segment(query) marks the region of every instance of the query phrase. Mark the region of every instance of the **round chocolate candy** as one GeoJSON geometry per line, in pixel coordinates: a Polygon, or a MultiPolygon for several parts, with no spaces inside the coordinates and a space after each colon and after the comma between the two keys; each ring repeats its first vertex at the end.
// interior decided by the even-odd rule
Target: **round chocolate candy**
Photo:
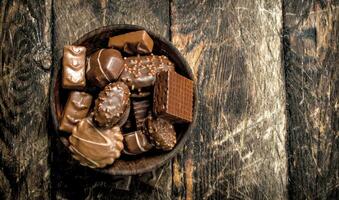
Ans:
{"type": "Polygon", "coordinates": [[[172,124],[168,121],[162,118],[153,119],[152,117],[148,117],[146,121],[147,133],[150,138],[154,143],[156,148],[161,149],[165,151],[167,151],[172,150],[176,143],[176,133],[172,124]]]}
{"type": "Polygon", "coordinates": [[[75,126],[69,139],[70,144],[69,148],[73,154],[72,156],[79,161],[81,165],[87,166],[93,168],[101,168],[113,163],[116,159],[120,157],[123,146],[123,137],[121,133],[120,128],[117,126],[110,128],[102,128],[96,127],[92,120],[91,116],[83,119],[75,126]]]}
{"type": "Polygon", "coordinates": [[[129,101],[130,93],[128,86],[121,82],[117,82],[115,83],[110,83],[99,93],[98,97],[95,101],[94,114],[94,121],[101,127],[111,127],[118,123],[122,126],[125,121],[127,120],[129,113],[130,99],[129,101]]]}
{"type": "Polygon", "coordinates": [[[124,62],[123,60],[120,52],[114,49],[100,49],[94,53],[89,57],[87,62],[86,77],[90,84],[90,85],[102,88],[111,82],[118,79],[124,68],[124,62]]]}

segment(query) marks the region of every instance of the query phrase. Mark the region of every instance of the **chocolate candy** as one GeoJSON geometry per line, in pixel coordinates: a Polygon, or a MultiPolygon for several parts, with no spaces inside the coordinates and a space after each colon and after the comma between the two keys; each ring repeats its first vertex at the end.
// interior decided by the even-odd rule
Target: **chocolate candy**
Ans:
{"type": "Polygon", "coordinates": [[[193,97],[193,81],[186,78],[180,75],[173,71],[168,71],[166,72],[161,72],[157,75],[156,82],[154,87],[153,106],[153,110],[156,115],[170,120],[174,123],[187,122],[192,122],[193,97]]]}
{"type": "Polygon", "coordinates": [[[68,89],[82,89],[86,86],[85,71],[85,70],[86,48],[81,46],[72,46],[68,45],[64,47],[63,61],[62,76],[62,87],[68,89]]]}
{"type": "Polygon", "coordinates": [[[112,128],[99,128],[95,126],[92,120],[91,115],[89,117],[82,119],[73,130],[72,134],[69,138],[70,144],[69,148],[73,154],[73,157],[78,160],[79,160],[81,165],[88,166],[92,168],[101,168],[113,163],[116,159],[120,157],[121,152],[123,148],[123,137],[121,133],[120,128],[116,126],[112,128]]]}
{"type": "Polygon", "coordinates": [[[130,93],[128,86],[121,82],[117,82],[115,83],[110,83],[99,93],[98,97],[95,101],[94,114],[94,120],[99,126],[104,127],[111,127],[116,124],[121,120],[127,120],[129,112],[127,114],[125,113],[128,108],[130,104],[130,99],[129,101],[130,93]]]}
{"type": "Polygon", "coordinates": [[[162,118],[152,119],[152,117],[148,117],[146,121],[147,133],[150,138],[155,144],[156,148],[161,149],[165,151],[167,151],[172,150],[176,143],[176,133],[172,124],[168,121],[162,118]]]}
{"type": "Polygon", "coordinates": [[[91,85],[101,88],[113,81],[118,79],[123,70],[124,66],[123,64],[124,62],[121,55],[119,51],[112,49],[100,49],[91,55],[88,60],[87,68],[86,72],[86,76],[91,85]]]}
{"type": "Polygon", "coordinates": [[[142,129],[144,125],[144,121],[145,121],[148,115],[148,113],[150,106],[150,100],[148,99],[139,100],[133,99],[135,100],[132,100],[133,109],[136,123],[136,126],[138,130],[142,129]]]}
{"type": "Polygon", "coordinates": [[[112,37],[109,38],[109,42],[108,47],[111,47],[119,49],[129,54],[144,54],[151,53],[153,48],[153,41],[146,31],[142,30],[140,31],[130,32],[128,33],[112,37]]]}
{"type": "Polygon", "coordinates": [[[64,109],[59,129],[66,132],[71,133],[75,125],[82,119],[86,117],[90,108],[92,100],[92,96],[90,94],[83,92],[76,91],[72,91],[69,96],[64,109]]]}
{"type": "Polygon", "coordinates": [[[149,151],[153,146],[152,145],[149,141],[148,139],[141,130],[133,132],[124,135],[125,149],[122,151],[126,154],[131,155],[136,155],[145,152],[149,151]]]}
{"type": "Polygon", "coordinates": [[[130,57],[124,58],[125,63],[124,65],[125,67],[121,75],[120,79],[129,86],[132,90],[146,87],[153,86],[156,78],[156,74],[162,71],[174,71],[174,64],[165,56],[160,56],[152,55],[150,56],[142,56],[130,57]]]}

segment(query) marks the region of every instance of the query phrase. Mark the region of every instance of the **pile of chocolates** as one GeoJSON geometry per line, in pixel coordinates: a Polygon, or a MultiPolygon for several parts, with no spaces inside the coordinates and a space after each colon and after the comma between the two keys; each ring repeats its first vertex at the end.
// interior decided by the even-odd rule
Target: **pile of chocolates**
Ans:
{"type": "Polygon", "coordinates": [[[100,49],[86,57],[86,48],[81,46],[64,46],[62,77],[62,87],[70,91],[60,121],[59,129],[70,134],[69,139],[69,148],[74,158],[78,160],[81,164],[93,168],[101,168],[111,164],[123,154],[127,156],[133,156],[141,154],[155,148],[164,151],[170,151],[176,146],[177,138],[174,123],[190,123],[192,119],[193,99],[193,82],[175,71],[175,66],[165,55],[153,55],[153,41],[146,31],[141,30],[120,35],[109,37],[108,48],[100,49]],[[89,88],[96,88],[96,92],[90,92],[89,88]]]}

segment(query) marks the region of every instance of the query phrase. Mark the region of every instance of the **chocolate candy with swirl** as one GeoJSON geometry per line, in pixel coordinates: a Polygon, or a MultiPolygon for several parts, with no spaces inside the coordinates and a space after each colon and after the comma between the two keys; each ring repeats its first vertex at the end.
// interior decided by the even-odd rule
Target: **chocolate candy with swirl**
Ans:
{"type": "Polygon", "coordinates": [[[72,132],[72,130],[79,121],[87,116],[88,113],[92,102],[92,97],[90,94],[83,92],[76,91],[72,91],[69,96],[64,109],[59,128],[62,132],[63,131],[70,133],[72,132]]]}
{"type": "Polygon", "coordinates": [[[67,45],[64,48],[63,60],[62,77],[62,87],[66,89],[83,89],[86,85],[85,70],[86,52],[86,48],[81,46],[77,46],[67,45]]]}

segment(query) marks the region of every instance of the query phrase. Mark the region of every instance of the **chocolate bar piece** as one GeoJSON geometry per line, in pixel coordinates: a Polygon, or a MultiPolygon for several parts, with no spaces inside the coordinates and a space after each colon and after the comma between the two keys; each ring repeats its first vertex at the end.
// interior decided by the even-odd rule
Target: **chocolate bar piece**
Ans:
{"type": "Polygon", "coordinates": [[[102,128],[96,127],[92,120],[92,114],[90,116],[81,120],[73,130],[72,134],[69,138],[70,144],[69,148],[73,154],[73,157],[78,160],[79,160],[81,165],[88,166],[92,168],[101,168],[113,163],[116,159],[120,157],[123,146],[123,137],[120,128],[117,126],[110,128],[102,128]]]}
{"type": "Polygon", "coordinates": [[[132,132],[125,135],[124,134],[124,139],[126,148],[122,151],[126,154],[129,155],[136,155],[145,152],[149,151],[153,146],[152,145],[149,141],[148,139],[141,130],[137,130],[139,131],[132,132]]]}
{"type": "Polygon", "coordinates": [[[81,46],[72,46],[68,45],[64,47],[63,61],[62,76],[62,87],[66,89],[82,89],[86,86],[85,70],[86,48],[81,46]]]}
{"type": "Polygon", "coordinates": [[[139,100],[133,99],[135,100],[132,100],[133,109],[135,118],[136,126],[138,130],[142,129],[144,125],[144,122],[148,115],[148,113],[150,106],[150,101],[149,99],[145,99],[139,100]]]}
{"type": "Polygon", "coordinates": [[[66,132],[71,133],[75,125],[82,119],[86,117],[90,108],[92,101],[92,97],[90,94],[83,92],[76,91],[72,91],[69,96],[64,109],[59,129],[66,132]]]}
{"type": "Polygon", "coordinates": [[[172,124],[167,120],[161,118],[153,119],[153,118],[149,116],[146,121],[147,133],[151,140],[155,143],[155,147],[162,150],[167,151],[173,149],[176,143],[176,133],[172,124]]]}
{"type": "Polygon", "coordinates": [[[131,90],[143,88],[148,87],[154,85],[156,74],[162,71],[174,71],[175,68],[173,63],[165,56],[149,55],[151,56],[142,56],[130,57],[124,58],[125,63],[125,67],[121,75],[120,79],[129,86],[131,90]]]}
{"type": "Polygon", "coordinates": [[[111,127],[117,123],[122,120],[127,120],[129,113],[130,99],[129,101],[130,93],[128,87],[122,82],[109,83],[99,94],[98,97],[95,101],[94,114],[94,120],[96,124],[102,127],[111,127]],[[128,110],[128,113],[125,111],[128,110]]]}
{"type": "Polygon", "coordinates": [[[91,55],[88,60],[87,65],[86,76],[90,84],[91,85],[96,86],[100,88],[102,88],[111,82],[118,79],[123,70],[124,66],[123,64],[124,62],[121,55],[119,51],[112,49],[100,49],[91,55]]]}
{"type": "Polygon", "coordinates": [[[156,78],[156,82],[154,87],[153,106],[153,110],[156,115],[163,117],[170,120],[174,123],[187,122],[192,122],[193,97],[193,81],[186,78],[180,75],[173,71],[168,71],[166,72],[160,72],[156,78]]]}
{"type": "Polygon", "coordinates": [[[153,49],[153,42],[152,38],[148,35],[146,31],[142,30],[141,31],[137,31],[124,34],[112,37],[109,38],[109,42],[108,47],[116,48],[122,50],[127,53],[130,54],[144,54],[151,53],[153,49]]]}

